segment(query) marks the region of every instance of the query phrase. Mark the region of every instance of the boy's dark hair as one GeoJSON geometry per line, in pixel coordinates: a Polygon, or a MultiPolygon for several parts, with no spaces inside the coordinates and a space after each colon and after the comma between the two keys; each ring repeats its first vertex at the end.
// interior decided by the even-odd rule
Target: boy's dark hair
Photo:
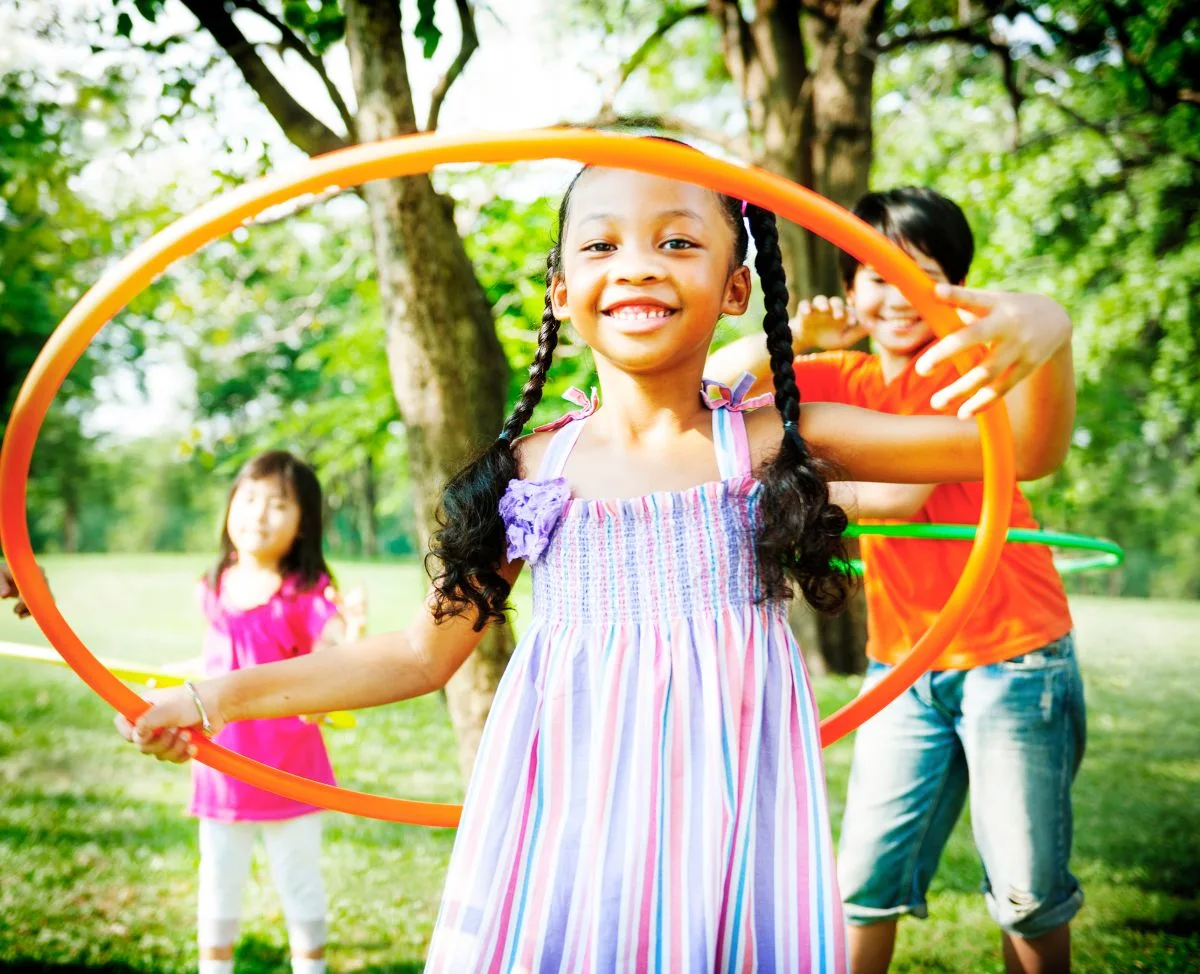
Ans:
{"type": "MultiPolygon", "coordinates": [[[[783,599],[792,595],[791,578],[815,609],[832,612],[843,607],[851,579],[835,565],[845,562],[843,535],[848,521],[843,510],[831,502],[826,481],[827,466],[811,454],[798,429],[800,397],[793,368],[793,350],[788,311],[788,294],[774,214],[751,204],[745,207],[738,198],[716,194],[734,238],[735,267],[745,263],[751,234],[756,246],[755,266],[764,288],[764,327],[775,385],[775,402],[786,428],[779,452],[760,469],[762,526],[755,544],[763,599],[783,599]]],[[[557,244],[548,253],[545,302],[537,349],[526,384],[498,439],[447,485],[442,496],[441,529],[433,536],[427,567],[435,566],[436,618],[476,611],[475,629],[504,618],[510,587],[497,571],[506,552],[506,531],[498,507],[509,482],[518,477],[518,464],[512,448],[540,400],[558,338],[559,324],[552,311],[551,286],[561,272],[561,254],[557,244]]],[[[573,189],[590,167],[584,167],[574,176],[559,206],[557,240],[562,240],[573,189]]]]}
{"type": "MultiPolygon", "coordinates": [[[[865,194],[855,205],[853,213],[898,245],[910,245],[937,261],[951,284],[960,285],[965,281],[974,253],[973,235],[962,209],[951,200],[928,188],[912,186],[865,194]]],[[[855,257],[842,250],[840,257],[841,271],[844,285],[849,289],[861,264],[855,257]]]]}
{"type": "Polygon", "coordinates": [[[208,575],[209,587],[218,592],[222,574],[235,559],[235,551],[227,526],[230,508],[237,489],[246,481],[277,477],[301,509],[296,539],[280,563],[280,573],[286,578],[294,578],[302,590],[312,588],[324,576],[333,579],[323,554],[323,504],[320,483],[312,468],[287,451],[267,451],[247,461],[238,472],[229,490],[221,527],[221,535],[218,559],[208,575]]]}

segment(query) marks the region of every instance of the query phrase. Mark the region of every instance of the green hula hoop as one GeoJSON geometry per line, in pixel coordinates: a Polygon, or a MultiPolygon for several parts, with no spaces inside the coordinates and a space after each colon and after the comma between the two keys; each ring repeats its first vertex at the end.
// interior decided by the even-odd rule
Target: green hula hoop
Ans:
{"type": "MultiPolygon", "coordinates": [[[[1114,568],[1124,561],[1124,550],[1112,541],[1075,534],[1030,529],[1010,528],[1006,537],[1007,542],[1041,544],[1066,549],[1093,552],[1091,556],[1066,559],[1055,559],[1055,568],[1063,575],[1114,568]]],[[[846,537],[877,536],[931,540],[974,540],[978,526],[967,524],[947,524],[903,523],[899,524],[850,524],[845,533],[846,537]]],[[[855,558],[848,565],[849,570],[857,574],[863,574],[863,562],[855,558]]]]}

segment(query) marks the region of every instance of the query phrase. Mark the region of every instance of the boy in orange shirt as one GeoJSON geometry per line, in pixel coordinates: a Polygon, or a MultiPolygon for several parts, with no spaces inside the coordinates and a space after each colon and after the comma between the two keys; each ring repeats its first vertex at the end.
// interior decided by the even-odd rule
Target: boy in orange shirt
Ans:
{"type": "MultiPolygon", "coordinates": [[[[839,880],[850,930],[851,968],[858,974],[888,970],[898,918],[905,913],[927,916],[926,891],[969,790],[976,843],[983,861],[988,909],[1002,929],[1006,969],[1011,972],[1065,972],[1070,966],[1069,922],[1082,904],[1082,891],[1068,868],[1072,828],[1070,788],[1085,748],[1085,709],[1067,599],[1047,548],[1010,543],[978,607],[933,666],[914,686],[857,732],[839,853],[839,880]]],[[[845,253],[841,264],[849,303],[821,298],[803,303],[793,324],[796,352],[847,348],[869,333],[876,352],[836,351],[799,355],[794,367],[803,400],[834,401],[901,414],[943,412],[958,396],[933,393],[954,381],[952,364],[920,360],[934,334],[899,291],[845,253]]],[[[864,196],[854,213],[900,245],[943,287],[944,297],[982,312],[965,331],[988,334],[989,322],[1027,318],[1030,340],[1061,325],[1059,306],[1039,296],[972,291],[962,288],[973,254],[973,237],[963,213],[953,202],[927,189],[907,188],[864,196]]],[[[911,649],[945,604],[966,563],[969,543],[865,537],[861,541],[868,616],[868,689],[911,649]]],[[[1038,441],[1018,444],[1018,475],[1029,479],[1049,473],[1074,424],[1074,386],[1068,341],[1063,352],[1013,388],[1017,376],[968,374],[955,388],[973,394],[959,411],[964,417],[1004,392],[1009,411],[1037,418],[1038,441]]],[[[939,523],[978,523],[983,490],[979,483],[931,485],[843,484],[845,505],[852,517],[939,523]]],[[[716,353],[707,374],[727,380],[739,365],[761,377],[762,392],[770,389],[770,366],[749,340],[716,353]]],[[[1015,488],[1011,526],[1036,527],[1026,498],[1015,488]]]]}

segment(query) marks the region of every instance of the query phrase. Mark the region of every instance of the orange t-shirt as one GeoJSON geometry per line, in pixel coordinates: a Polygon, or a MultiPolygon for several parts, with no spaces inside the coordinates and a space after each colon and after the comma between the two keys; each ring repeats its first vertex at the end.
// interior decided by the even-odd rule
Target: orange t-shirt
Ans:
{"type": "MultiPolygon", "coordinates": [[[[1041,544],[1008,544],[977,608],[931,667],[935,669],[965,669],[1001,661],[1035,650],[1067,634],[1073,628],[1066,597],[1049,549],[1041,544]]],[[[864,587],[868,610],[868,656],[892,665],[904,657],[940,613],[961,575],[970,550],[970,542],[899,539],[867,536],[859,540],[865,568],[864,587]]],[[[948,384],[957,373],[949,363],[922,378],[910,366],[886,384],[878,357],[857,351],[839,351],[797,357],[795,370],[802,401],[838,402],[895,414],[936,414],[928,402],[933,393],[948,384]]],[[[982,501],[981,483],[938,484],[912,521],[929,523],[978,524],[982,501]]],[[[1014,527],[1037,528],[1028,501],[1015,486],[1010,524],[1014,527]]]]}

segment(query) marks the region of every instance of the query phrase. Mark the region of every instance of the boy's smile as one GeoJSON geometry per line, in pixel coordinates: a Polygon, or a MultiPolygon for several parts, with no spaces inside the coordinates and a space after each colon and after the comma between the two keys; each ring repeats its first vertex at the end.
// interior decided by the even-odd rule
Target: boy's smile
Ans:
{"type": "MultiPolygon", "coordinates": [[[[911,357],[921,350],[934,336],[931,328],[918,314],[901,292],[882,278],[873,268],[863,265],[857,271],[849,295],[857,320],[869,333],[882,352],[895,357],[911,357]]],[[[912,246],[905,244],[904,249],[935,282],[947,282],[947,278],[940,264],[933,258],[912,246]]]]}

